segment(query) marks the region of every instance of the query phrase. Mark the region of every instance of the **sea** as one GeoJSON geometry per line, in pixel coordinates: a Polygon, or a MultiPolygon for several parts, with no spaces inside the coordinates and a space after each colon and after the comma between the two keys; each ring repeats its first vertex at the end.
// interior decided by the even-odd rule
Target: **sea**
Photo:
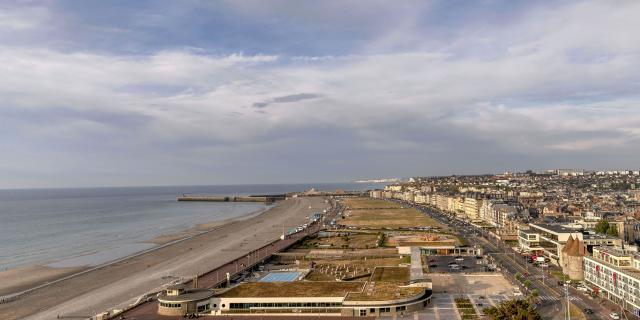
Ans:
{"type": "Polygon", "coordinates": [[[22,189],[0,190],[0,271],[31,265],[44,265],[54,267],[96,266],[158,246],[149,241],[159,236],[177,232],[191,228],[197,224],[214,222],[243,216],[268,209],[269,205],[259,203],[203,202],[178,202],[175,197],[185,194],[243,195],[260,194],[275,194],[308,190],[312,188],[319,190],[364,190],[383,187],[379,184],[346,183],[322,183],[316,184],[228,185],[200,186],[122,187],[50,189],[22,189]]]}

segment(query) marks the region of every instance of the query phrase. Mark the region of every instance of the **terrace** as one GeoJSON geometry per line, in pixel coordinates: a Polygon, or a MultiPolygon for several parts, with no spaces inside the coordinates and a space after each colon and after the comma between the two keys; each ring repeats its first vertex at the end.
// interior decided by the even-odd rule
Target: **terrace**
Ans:
{"type": "Polygon", "coordinates": [[[376,267],[370,279],[373,282],[396,282],[407,283],[410,279],[410,272],[409,268],[405,267],[376,267]]]}
{"type": "Polygon", "coordinates": [[[368,282],[363,292],[350,292],[345,299],[345,301],[384,301],[406,299],[414,297],[426,291],[425,288],[415,287],[401,287],[402,283],[388,282],[368,282]]]}

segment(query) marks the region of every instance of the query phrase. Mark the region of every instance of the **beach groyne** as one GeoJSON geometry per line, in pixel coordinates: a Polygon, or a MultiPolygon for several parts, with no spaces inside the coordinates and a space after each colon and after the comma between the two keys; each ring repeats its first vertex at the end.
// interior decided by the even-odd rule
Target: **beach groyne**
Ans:
{"type": "Polygon", "coordinates": [[[183,195],[177,197],[177,201],[188,201],[211,202],[273,202],[281,200],[285,200],[287,196],[284,194],[276,194],[274,195],[260,195],[238,196],[230,196],[208,195],[183,195]]]}

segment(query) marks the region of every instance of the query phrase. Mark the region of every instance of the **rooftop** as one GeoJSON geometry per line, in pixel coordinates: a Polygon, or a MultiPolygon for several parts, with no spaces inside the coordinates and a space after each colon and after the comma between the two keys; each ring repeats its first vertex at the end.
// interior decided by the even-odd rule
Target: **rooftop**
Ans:
{"type": "Polygon", "coordinates": [[[609,247],[604,246],[600,246],[600,247],[593,248],[599,252],[603,252],[613,256],[620,257],[633,257],[637,253],[631,252],[627,252],[609,247]]]}
{"type": "Polygon", "coordinates": [[[197,301],[206,299],[214,295],[214,293],[212,290],[202,289],[192,289],[184,293],[179,295],[173,296],[169,296],[164,293],[159,296],[157,300],[168,302],[176,302],[193,301],[197,301]]]}
{"type": "Polygon", "coordinates": [[[367,301],[386,300],[403,299],[415,296],[425,291],[425,288],[417,287],[401,287],[402,283],[388,282],[368,282],[363,292],[350,292],[344,301],[367,301]]]}
{"type": "Polygon", "coordinates": [[[566,227],[564,224],[557,224],[535,223],[531,223],[530,226],[535,228],[535,227],[544,229],[557,233],[581,233],[581,230],[566,227]]]}
{"type": "Polygon", "coordinates": [[[592,239],[606,239],[617,240],[618,238],[603,234],[583,234],[583,239],[587,240],[592,239]]]}
{"type": "MultiPolygon", "coordinates": [[[[626,274],[636,279],[640,279],[640,270],[636,269],[631,266],[622,267],[611,264],[606,261],[601,259],[594,254],[593,256],[588,256],[584,258],[590,258],[613,269],[617,270],[626,274]]],[[[638,258],[637,254],[631,253],[626,253],[619,250],[614,249],[607,247],[599,247],[594,249],[607,253],[607,254],[619,257],[634,257],[638,258]]]]}
{"type": "Polygon", "coordinates": [[[409,281],[410,277],[410,272],[409,268],[405,267],[376,267],[371,277],[371,281],[376,282],[405,282],[409,281]]]}
{"type": "Polygon", "coordinates": [[[306,296],[323,297],[345,297],[348,292],[358,292],[362,290],[363,282],[314,282],[301,281],[297,282],[253,282],[243,283],[217,295],[224,298],[237,297],[298,297],[302,295],[306,296]]]}
{"type": "Polygon", "coordinates": [[[166,288],[166,290],[184,290],[188,288],[188,286],[184,284],[181,283],[177,284],[171,285],[166,288]]]}

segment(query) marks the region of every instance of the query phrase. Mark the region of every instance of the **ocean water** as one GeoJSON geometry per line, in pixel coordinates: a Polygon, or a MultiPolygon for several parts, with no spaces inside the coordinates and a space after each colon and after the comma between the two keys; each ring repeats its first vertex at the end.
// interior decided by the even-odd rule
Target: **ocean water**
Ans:
{"type": "Polygon", "coordinates": [[[27,265],[42,264],[56,267],[96,265],[117,259],[156,246],[146,241],[161,235],[187,229],[199,223],[213,222],[241,216],[269,208],[265,204],[253,203],[177,202],[176,196],[183,194],[243,195],[303,191],[313,187],[319,190],[334,190],[338,188],[349,190],[365,190],[381,186],[374,184],[283,184],[277,185],[182,186],[61,189],[36,189],[0,190],[0,271],[27,265]]]}

